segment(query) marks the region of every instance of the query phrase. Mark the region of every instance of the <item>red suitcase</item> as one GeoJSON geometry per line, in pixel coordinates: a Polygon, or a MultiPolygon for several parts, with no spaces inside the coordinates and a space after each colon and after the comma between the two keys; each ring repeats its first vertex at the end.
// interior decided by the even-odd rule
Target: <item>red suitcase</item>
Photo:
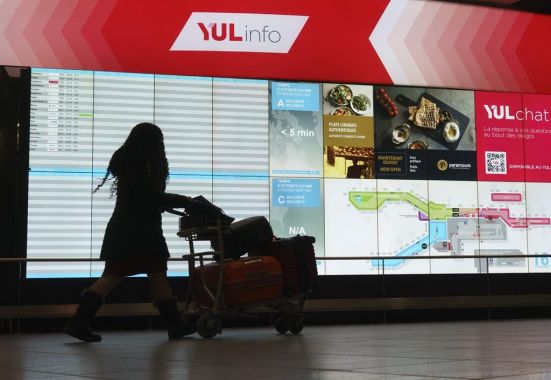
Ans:
{"type": "Polygon", "coordinates": [[[249,252],[249,257],[273,257],[277,259],[281,265],[283,274],[284,292],[285,296],[292,296],[303,293],[307,293],[315,287],[317,280],[317,268],[313,244],[315,241],[315,237],[298,235],[294,237],[276,239],[267,247],[249,252]]]}
{"type": "MultiPolygon", "coordinates": [[[[224,300],[227,307],[232,308],[238,308],[261,303],[268,300],[282,296],[283,281],[281,267],[278,261],[271,257],[252,257],[225,261],[224,266],[223,285],[222,285],[224,300]]],[[[195,269],[192,283],[195,300],[199,305],[212,307],[213,301],[206,291],[201,280],[201,271],[205,279],[205,283],[212,295],[216,295],[220,267],[220,263],[212,263],[195,269]]]]}

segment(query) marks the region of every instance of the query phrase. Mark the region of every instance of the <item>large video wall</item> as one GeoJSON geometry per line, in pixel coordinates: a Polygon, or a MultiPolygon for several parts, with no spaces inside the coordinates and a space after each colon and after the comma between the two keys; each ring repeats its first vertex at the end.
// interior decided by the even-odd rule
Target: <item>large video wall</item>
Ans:
{"type": "MultiPolygon", "coordinates": [[[[551,96],[543,95],[335,83],[311,83],[43,69],[32,69],[31,81],[28,230],[27,257],[98,258],[104,231],[116,198],[110,198],[108,184],[92,196],[92,191],[103,176],[112,153],[123,143],[131,128],[139,122],[154,122],[163,130],[171,173],[167,191],[194,196],[202,194],[237,219],[259,214],[268,217],[276,235],[282,237],[304,234],[316,236],[316,256],[365,256],[373,259],[317,261],[320,274],[407,274],[551,271],[548,255],[551,245],[551,156],[547,151],[551,145],[551,96]],[[410,256],[447,256],[451,259],[413,260],[410,256]],[[492,255],[490,260],[462,257],[474,255],[492,255]],[[377,256],[396,257],[383,263],[377,256]],[[527,254],[543,257],[526,258],[527,254]]],[[[84,277],[100,275],[103,263],[28,263],[27,277],[84,277]]],[[[164,213],[163,228],[173,258],[188,252],[187,242],[177,237],[177,217],[164,213]]],[[[185,276],[187,268],[181,263],[170,263],[170,273],[185,276]]]]}

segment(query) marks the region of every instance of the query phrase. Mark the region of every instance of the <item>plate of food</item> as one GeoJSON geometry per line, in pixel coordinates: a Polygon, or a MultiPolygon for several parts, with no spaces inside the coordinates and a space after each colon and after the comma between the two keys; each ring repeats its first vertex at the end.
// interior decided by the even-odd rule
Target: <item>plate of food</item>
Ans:
{"type": "Polygon", "coordinates": [[[428,149],[428,145],[424,142],[420,140],[415,140],[417,141],[414,141],[408,145],[408,149],[416,150],[421,150],[428,149]]]}
{"type": "Polygon", "coordinates": [[[333,104],[337,106],[349,105],[351,101],[353,96],[352,91],[349,86],[344,85],[340,84],[330,90],[328,94],[328,100],[333,104]]]}
{"type": "Polygon", "coordinates": [[[400,145],[407,141],[409,138],[411,134],[411,129],[409,125],[407,123],[403,123],[403,124],[398,126],[393,129],[392,136],[392,142],[396,145],[400,145]]]}
{"type": "Polygon", "coordinates": [[[370,109],[371,107],[371,102],[368,96],[364,94],[356,94],[358,95],[353,95],[353,96],[350,102],[350,106],[353,111],[357,114],[359,115],[363,115],[367,113],[370,109]]]}
{"type": "Polygon", "coordinates": [[[452,121],[448,121],[445,125],[442,132],[443,136],[446,141],[447,142],[452,143],[458,140],[461,134],[461,132],[459,126],[456,122],[452,121]]]}
{"type": "Polygon", "coordinates": [[[396,97],[397,101],[406,107],[409,113],[408,121],[414,126],[425,133],[426,136],[436,141],[444,147],[452,150],[456,150],[470,122],[470,118],[442,101],[426,92],[420,95],[417,102],[414,101],[401,94],[396,97]]]}
{"type": "Polygon", "coordinates": [[[354,114],[352,110],[348,107],[344,106],[340,106],[331,112],[331,115],[342,116],[353,116],[354,114]]]}

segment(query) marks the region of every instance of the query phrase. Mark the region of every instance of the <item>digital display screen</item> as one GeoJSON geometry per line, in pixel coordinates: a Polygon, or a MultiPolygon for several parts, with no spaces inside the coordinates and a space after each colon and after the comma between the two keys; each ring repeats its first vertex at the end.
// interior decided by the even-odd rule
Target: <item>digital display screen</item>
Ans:
{"type": "MultiPolygon", "coordinates": [[[[27,257],[98,258],[105,228],[114,207],[115,196],[110,198],[109,182],[92,196],[92,191],[104,175],[111,155],[125,140],[134,125],[141,122],[157,123],[164,133],[166,152],[170,167],[170,178],[166,191],[194,196],[202,195],[214,202],[237,219],[255,215],[269,216],[268,81],[238,80],[99,72],[79,72],[63,70],[33,69],[31,80],[31,122],[27,257]]],[[[103,263],[29,263],[26,277],[87,277],[101,274],[103,263]]],[[[163,213],[163,228],[171,256],[178,257],[190,251],[186,241],[176,236],[179,217],[163,213]]],[[[181,263],[169,263],[169,274],[187,274],[187,267],[181,263]]],[[[197,249],[208,249],[208,244],[201,242],[196,245],[197,249]]]]}
{"type": "MultiPolygon", "coordinates": [[[[31,258],[99,258],[104,231],[114,207],[115,196],[110,197],[110,182],[92,194],[104,175],[111,155],[125,140],[135,123],[153,122],[163,130],[170,173],[167,191],[192,196],[203,195],[237,219],[260,215],[268,217],[276,236],[313,235],[316,239],[315,248],[317,257],[364,257],[359,260],[318,260],[318,272],[323,275],[550,272],[549,248],[551,244],[551,210],[546,199],[551,189],[551,162],[542,150],[551,145],[550,96],[542,96],[425,88],[334,83],[316,83],[43,69],[32,69],[31,82],[27,256],[31,258]],[[527,254],[542,255],[535,259],[522,258],[527,254]],[[490,255],[490,259],[461,256],[490,255]],[[393,257],[387,261],[378,260],[378,256],[393,257]],[[450,256],[445,261],[430,256],[450,256]],[[427,260],[410,259],[414,256],[424,256],[427,260]]],[[[104,263],[28,263],[27,278],[89,277],[100,276],[104,263]]],[[[180,257],[189,251],[188,242],[177,236],[178,216],[163,213],[163,229],[172,257],[180,257]]],[[[188,275],[185,263],[170,262],[169,275],[188,275]]],[[[200,242],[196,249],[209,250],[208,243],[200,242]]]]}

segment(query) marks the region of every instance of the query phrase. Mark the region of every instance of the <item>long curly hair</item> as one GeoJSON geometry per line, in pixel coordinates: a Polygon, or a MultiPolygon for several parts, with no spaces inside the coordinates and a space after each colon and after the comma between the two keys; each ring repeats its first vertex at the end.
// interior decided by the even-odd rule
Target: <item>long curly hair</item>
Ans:
{"type": "Polygon", "coordinates": [[[131,131],[123,145],[115,151],[111,158],[104,177],[94,190],[93,193],[97,191],[104,185],[107,180],[113,180],[110,190],[111,196],[117,192],[119,181],[121,177],[133,181],[139,181],[140,177],[144,175],[144,169],[146,169],[154,182],[155,187],[164,192],[169,176],[169,170],[168,163],[165,152],[163,133],[157,125],[150,123],[138,123],[131,131]]]}

